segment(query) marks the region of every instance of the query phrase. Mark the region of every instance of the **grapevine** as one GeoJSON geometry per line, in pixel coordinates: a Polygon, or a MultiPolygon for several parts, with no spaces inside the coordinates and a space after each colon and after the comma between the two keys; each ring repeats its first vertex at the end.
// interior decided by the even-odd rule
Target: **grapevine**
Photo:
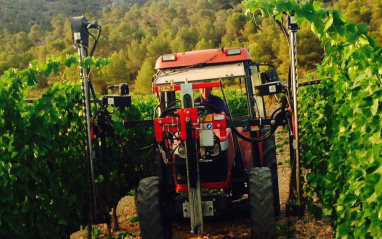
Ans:
{"type": "MultiPolygon", "coordinates": [[[[326,50],[324,59],[317,67],[317,73],[320,79],[323,79],[322,84],[303,90],[300,96],[301,108],[303,156],[304,166],[311,171],[307,176],[309,186],[305,189],[309,195],[317,194],[321,201],[323,214],[331,218],[336,231],[336,238],[382,238],[381,223],[381,215],[382,201],[380,196],[382,192],[381,123],[381,107],[382,93],[381,86],[382,64],[382,47],[377,45],[375,40],[368,35],[368,25],[351,23],[344,20],[339,11],[321,8],[322,2],[310,3],[306,1],[300,4],[295,1],[245,1],[245,5],[248,14],[253,14],[259,9],[264,17],[274,17],[280,20],[283,13],[295,14],[295,20],[300,24],[310,24],[312,30],[322,43],[326,50]],[[325,80],[329,78],[333,81],[325,80]]],[[[313,198],[308,198],[311,207],[313,198]]]]}
{"type": "MultiPolygon", "coordinates": [[[[26,70],[9,69],[0,77],[0,150],[0,189],[1,193],[0,208],[0,237],[15,238],[61,238],[78,229],[79,225],[84,224],[87,218],[88,188],[86,164],[83,157],[83,145],[84,131],[80,114],[81,89],[80,83],[64,82],[57,83],[45,94],[31,105],[23,99],[27,92],[38,83],[37,76],[41,73],[47,76],[52,73],[57,74],[64,67],[78,63],[78,58],[74,56],[69,56],[63,60],[49,56],[46,63],[32,61],[26,70]]],[[[98,65],[108,64],[106,59],[93,59],[85,59],[91,64],[98,65]]]]}

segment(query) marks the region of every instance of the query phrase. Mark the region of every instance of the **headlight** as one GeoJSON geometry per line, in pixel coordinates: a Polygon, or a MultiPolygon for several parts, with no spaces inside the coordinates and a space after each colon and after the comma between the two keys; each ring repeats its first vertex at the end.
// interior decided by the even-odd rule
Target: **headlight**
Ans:
{"type": "Polygon", "coordinates": [[[186,155],[184,144],[180,144],[178,147],[177,151],[179,156],[183,158],[185,158],[185,153],[186,155]]]}

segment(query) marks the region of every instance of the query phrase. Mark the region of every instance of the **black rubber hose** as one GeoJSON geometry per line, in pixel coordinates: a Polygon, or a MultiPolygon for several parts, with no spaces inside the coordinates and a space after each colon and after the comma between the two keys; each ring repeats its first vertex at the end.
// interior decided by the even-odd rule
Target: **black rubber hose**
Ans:
{"type": "Polygon", "coordinates": [[[261,136],[258,138],[251,138],[244,135],[239,132],[233,127],[232,126],[232,131],[240,138],[246,141],[251,142],[259,142],[263,141],[271,136],[276,130],[276,128],[271,127],[271,129],[268,133],[263,136],[261,136]]]}

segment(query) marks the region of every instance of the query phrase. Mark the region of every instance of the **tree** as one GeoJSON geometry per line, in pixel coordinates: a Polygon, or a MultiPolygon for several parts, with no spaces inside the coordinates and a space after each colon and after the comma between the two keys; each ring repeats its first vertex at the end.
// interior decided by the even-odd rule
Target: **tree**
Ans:
{"type": "Polygon", "coordinates": [[[124,55],[127,53],[121,49],[118,53],[114,52],[111,56],[111,64],[105,67],[104,71],[104,75],[108,77],[107,78],[103,80],[106,80],[108,85],[112,85],[116,84],[125,83],[129,81],[130,79],[129,72],[126,63],[124,55]]]}
{"type": "Polygon", "coordinates": [[[195,50],[199,50],[208,49],[215,48],[215,46],[213,42],[211,41],[213,40],[209,40],[207,41],[206,39],[202,38],[202,40],[200,40],[197,44],[196,43],[195,50]]]}
{"type": "Polygon", "coordinates": [[[135,83],[135,92],[138,93],[143,94],[147,94],[152,92],[152,81],[153,77],[155,74],[152,63],[151,63],[150,59],[146,59],[140,69],[135,83]]]}
{"type": "Polygon", "coordinates": [[[361,23],[361,22],[369,24],[370,23],[372,11],[371,10],[372,6],[372,2],[370,5],[367,1],[361,0],[355,0],[351,1],[347,0],[340,0],[334,4],[334,8],[343,11],[344,14],[343,14],[345,18],[349,21],[355,22],[357,23],[361,23]]]}
{"type": "Polygon", "coordinates": [[[243,13],[235,12],[232,15],[227,18],[226,27],[226,31],[228,35],[234,36],[238,37],[241,36],[241,30],[245,28],[244,27],[246,24],[248,19],[246,17],[243,13]]]}
{"type": "Polygon", "coordinates": [[[289,52],[289,47],[286,39],[283,33],[279,33],[277,39],[280,39],[277,41],[273,42],[272,46],[272,50],[277,53],[272,61],[272,62],[277,68],[277,72],[280,78],[281,79],[287,81],[288,77],[289,69],[289,59],[290,61],[289,52]]]}
{"type": "Polygon", "coordinates": [[[171,53],[171,50],[168,42],[164,39],[158,38],[160,37],[156,37],[148,44],[147,49],[147,57],[150,58],[155,58],[155,59],[161,55],[168,53],[171,53]]]}
{"type": "Polygon", "coordinates": [[[187,27],[182,27],[177,33],[175,39],[170,43],[172,52],[180,52],[192,50],[195,46],[198,41],[198,37],[199,33],[196,28],[192,27],[191,28],[187,27]]]}
{"type": "Polygon", "coordinates": [[[44,32],[41,26],[39,25],[33,25],[31,28],[29,34],[28,32],[28,37],[32,42],[34,46],[39,46],[44,44],[44,32]]]}
{"type": "Polygon", "coordinates": [[[17,50],[15,50],[19,53],[22,53],[28,50],[33,44],[29,39],[26,33],[24,32],[20,32],[15,35],[15,41],[16,45],[15,46],[17,50]]]}
{"type": "Polygon", "coordinates": [[[138,40],[133,40],[130,45],[127,46],[127,58],[126,62],[127,68],[131,70],[130,71],[133,76],[137,76],[136,75],[140,67],[144,61],[146,57],[146,51],[142,44],[137,41],[138,40]]]}
{"type": "Polygon", "coordinates": [[[272,44],[278,44],[279,40],[279,30],[274,20],[272,19],[265,19],[262,23],[258,32],[249,36],[249,44],[248,46],[252,57],[254,61],[265,63],[272,64],[277,57],[276,51],[272,48],[272,44]]]}
{"type": "Polygon", "coordinates": [[[206,20],[206,21],[202,23],[199,27],[199,37],[208,40],[210,40],[216,45],[220,44],[221,36],[219,33],[217,33],[214,27],[213,22],[206,20]]]}
{"type": "Polygon", "coordinates": [[[306,25],[301,26],[301,28],[297,35],[298,41],[298,48],[299,60],[298,64],[306,70],[309,70],[315,67],[315,65],[321,62],[321,57],[323,57],[324,53],[324,51],[321,45],[321,43],[311,30],[310,26],[306,24],[306,25]]]}
{"type": "Polygon", "coordinates": [[[382,0],[374,0],[373,3],[373,7],[370,25],[371,25],[370,32],[371,30],[371,34],[370,35],[374,37],[377,41],[379,45],[382,45],[382,18],[381,20],[382,12],[382,0]]]}

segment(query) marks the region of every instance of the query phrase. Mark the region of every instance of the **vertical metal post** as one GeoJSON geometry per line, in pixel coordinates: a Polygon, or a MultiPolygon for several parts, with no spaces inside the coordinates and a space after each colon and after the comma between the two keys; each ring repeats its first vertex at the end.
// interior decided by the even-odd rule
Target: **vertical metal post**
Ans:
{"type": "Polygon", "coordinates": [[[85,54],[84,53],[84,47],[82,44],[78,46],[78,54],[80,58],[80,80],[81,78],[83,108],[85,116],[86,138],[86,142],[85,149],[87,154],[87,158],[89,163],[90,169],[91,184],[93,205],[93,219],[95,218],[96,208],[95,182],[94,169],[94,153],[92,145],[91,130],[91,114],[90,97],[89,84],[87,76],[87,70],[81,67],[81,63],[84,59],[85,54]]]}
{"type": "Polygon", "coordinates": [[[289,19],[289,26],[288,30],[289,32],[291,64],[291,80],[293,100],[293,106],[294,130],[295,130],[294,135],[293,147],[296,163],[296,179],[298,199],[298,203],[301,207],[302,204],[301,197],[301,187],[300,176],[301,172],[300,167],[300,147],[299,130],[299,126],[298,121],[299,123],[298,104],[298,88],[297,57],[297,34],[298,28],[297,23],[295,23],[292,15],[289,19]]]}
{"type": "MultiPolygon", "coordinates": [[[[256,115],[255,106],[255,102],[253,101],[254,93],[254,86],[253,88],[254,83],[251,76],[251,71],[249,62],[245,61],[244,63],[245,75],[245,80],[247,95],[247,101],[248,113],[250,117],[250,119],[255,119],[259,116],[256,115]]],[[[252,142],[251,144],[251,148],[253,165],[255,167],[260,167],[262,166],[260,152],[259,143],[252,142]]],[[[258,131],[254,131],[250,130],[250,135],[253,139],[254,138],[258,137],[258,131]]]]}
{"type": "MultiPolygon", "coordinates": [[[[202,208],[201,193],[199,173],[199,167],[196,143],[192,135],[192,124],[189,117],[188,122],[182,122],[186,124],[186,133],[187,137],[185,146],[186,152],[187,181],[188,183],[189,205],[190,219],[191,229],[191,233],[195,234],[199,234],[203,233],[203,217],[202,208]]],[[[186,84],[181,85],[182,108],[190,108],[194,107],[194,103],[193,94],[192,84],[186,84]]]]}
{"type": "Polygon", "coordinates": [[[256,118],[256,114],[254,108],[254,103],[252,97],[254,96],[253,83],[251,77],[250,71],[250,67],[248,62],[244,62],[245,76],[245,82],[247,94],[247,104],[249,112],[248,113],[250,117],[250,119],[254,119],[256,118]]]}
{"type": "MultiPolygon", "coordinates": [[[[259,73],[259,66],[257,65],[251,65],[251,73],[252,89],[254,93],[255,91],[255,86],[261,85],[262,84],[259,73]]],[[[257,96],[255,93],[253,94],[256,101],[258,116],[258,117],[262,118],[266,118],[266,113],[265,109],[263,96],[257,96]]]]}

